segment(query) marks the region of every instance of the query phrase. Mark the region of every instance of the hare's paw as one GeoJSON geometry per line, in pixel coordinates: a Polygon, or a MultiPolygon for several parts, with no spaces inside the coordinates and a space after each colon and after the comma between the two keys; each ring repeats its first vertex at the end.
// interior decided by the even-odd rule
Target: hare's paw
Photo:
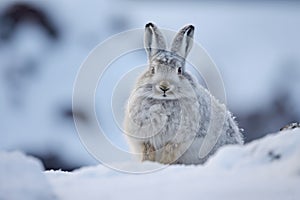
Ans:
{"type": "Polygon", "coordinates": [[[146,142],[144,143],[143,144],[143,154],[142,161],[147,161],[145,160],[151,161],[155,161],[155,149],[153,145],[151,144],[149,143],[151,142],[146,142]]]}
{"type": "Polygon", "coordinates": [[[178,156],[178,146],[180,145],[172,143],[167,143],[163,148],[162,155],[160,159],[160,163],[167,164],[171,164],[175,162],[180,156],[179,154],[178,156]]]}

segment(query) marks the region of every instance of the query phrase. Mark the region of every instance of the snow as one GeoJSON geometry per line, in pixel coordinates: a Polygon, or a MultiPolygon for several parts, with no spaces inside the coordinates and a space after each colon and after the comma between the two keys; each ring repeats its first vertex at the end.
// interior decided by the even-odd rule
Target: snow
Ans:
{"type": "Polygon", "coordinates": [[[43,173],[43,167],[40,161],[32,157],[26,156],[19,152],[14,152],[10,153],[4,152],[0,152],[0,200],[15,200],[19,199],[26,200],[41,200],[39,199],[49,200],[56,199],[53,191],[49,182],[43,173]]]}
{"type": "Polygon", "coordinates": [[[300,182],[300,128],[272,134],[243,146],[227,146],[222,148],[203,165],[195,166],[173,165],[156,172],[136,175],[115,171],[102,165],[85,167],[72,172],[54,171],[54,170],[43,172],[40,163],[35,159],[17,152],[0,152],[0,200],[10,199],[14,200],[23,199],[36,199],[37,195],[41,199],[56,199],[60,200],[93,199],[162,199],[245,199],[284,199],[291,200],[300,198],[299,186],[300,182]]]}

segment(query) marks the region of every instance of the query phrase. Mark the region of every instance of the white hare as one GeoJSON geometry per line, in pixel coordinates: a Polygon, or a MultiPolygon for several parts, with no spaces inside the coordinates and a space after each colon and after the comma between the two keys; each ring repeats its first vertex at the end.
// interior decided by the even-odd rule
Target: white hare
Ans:
{"type": "Polygon", "coordinates": [[[231,114],[224,105],[218,102],[205,88],[200,85],[196,79],[185,70],[185,60],[193,44],[194,27],[191,25],[186,26],[179,31],[172,42],[171,48],[168,52],[164,37],[157,27],[152,22],[145,25],[145,47],[149,60],[149,66],[139,78],[129,98],[125,113],[124,128],[127,140],[131,149],[142,161],[147,160],[154,161],[166,164],[201,164],[220,147],[227,144],[243,144],[243,138],[236,123],[231,114]]]}

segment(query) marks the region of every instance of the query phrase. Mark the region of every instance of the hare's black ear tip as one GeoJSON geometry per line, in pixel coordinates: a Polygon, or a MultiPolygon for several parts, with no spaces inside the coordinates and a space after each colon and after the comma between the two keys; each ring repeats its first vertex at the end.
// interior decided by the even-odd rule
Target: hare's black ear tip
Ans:
{"type": "Polygon", "coordinates": [[[195,28],[195,26],[193,25],[189,25],[188,28],[189,30],[193,31],[195,28]]]}
{"type": "Polygon", "coordinates": [[[188,29],[187,32],[188,35],[193,34],[193,33],[195,29],[196,28],[192,25],[190,25],[186,28],[188,29]]]}
{"type": "Polygon", "coordinates": [[[145,26],[145,28],[152,27],[154,27],[154,24],[152,22],[148,22],[145,26]]]}

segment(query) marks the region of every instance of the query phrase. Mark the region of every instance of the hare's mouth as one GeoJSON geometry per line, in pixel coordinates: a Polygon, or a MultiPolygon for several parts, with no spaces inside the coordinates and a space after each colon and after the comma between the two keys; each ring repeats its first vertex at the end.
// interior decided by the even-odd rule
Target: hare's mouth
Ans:
{"type": "Polygon", "coordinates": [[[162,95],[163,97],[167,97],[166,91],[164,91],[162,95]]]}
{"type": "Polygon", "coordinates": [[[173,93],[171,92],[164,92],[160,93],[156,93],[154,96],[154,98],[158,99],[167,100],[175,99],[175,97],[173,93]]]}

